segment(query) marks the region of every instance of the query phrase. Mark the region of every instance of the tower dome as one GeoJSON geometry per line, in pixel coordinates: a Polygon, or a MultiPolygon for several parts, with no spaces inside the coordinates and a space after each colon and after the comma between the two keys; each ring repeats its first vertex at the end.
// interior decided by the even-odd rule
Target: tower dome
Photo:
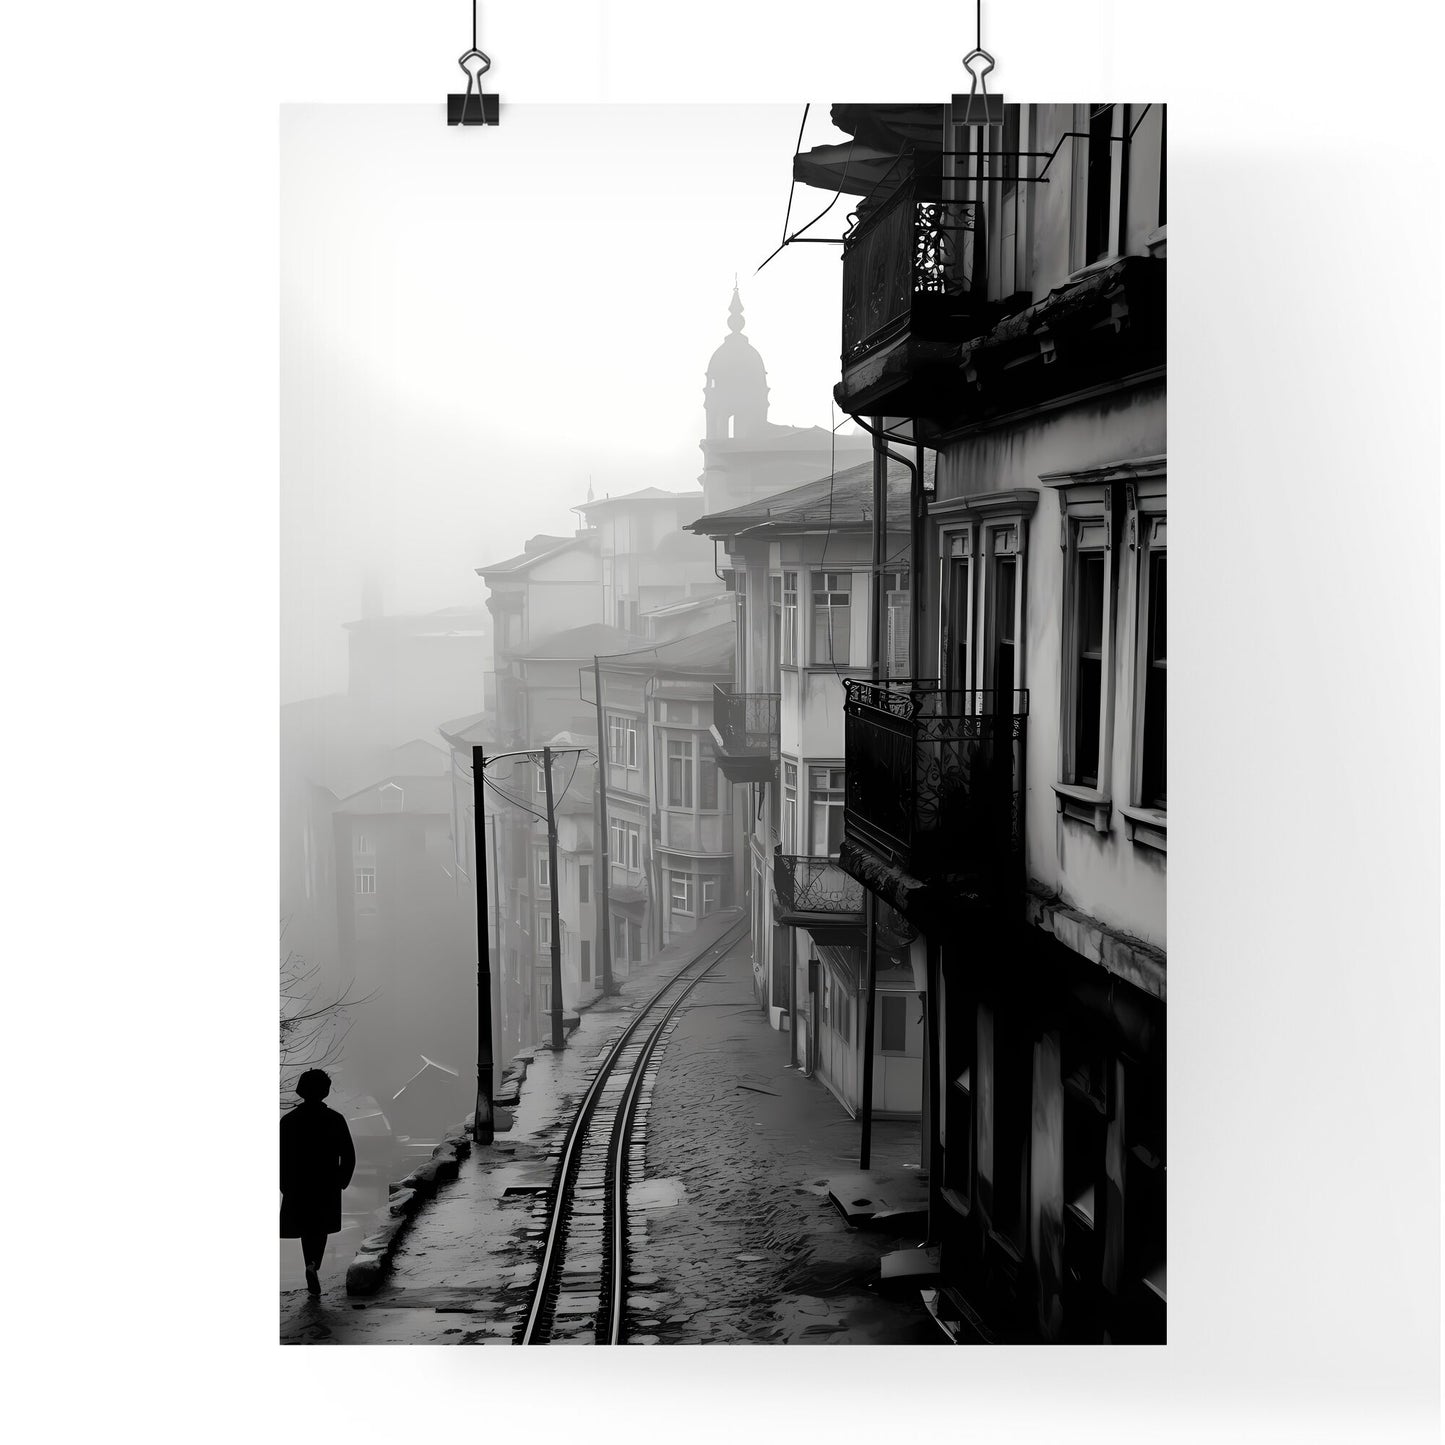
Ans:
{"type": "Polygon", "coordinates": [[[742,301],[735,281],[727,322],[729,334],[713,354],[707,368],[705,391],[706,437],[711,441],[759,434],[767,424],[768,390],[764,361],[743,333],[744,319],[742,301]]]}

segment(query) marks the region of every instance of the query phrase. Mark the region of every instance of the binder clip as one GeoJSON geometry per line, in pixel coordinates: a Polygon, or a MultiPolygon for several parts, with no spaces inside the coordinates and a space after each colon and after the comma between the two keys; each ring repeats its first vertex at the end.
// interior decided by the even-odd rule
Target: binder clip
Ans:
{"type": "Polygon", "coordinates": [[[468,79],[465,93],[449,93],[447,97],[447,125],[499,125],[499,96],[482,92],[481,78],[491,67],[490,58],[477,47],[477,29],[476,0],[472,2],[472,46],[459,59],[458,64],[468,79]]]}
{"type": "Polygon", "coordinates": [[[1004,120],[1004,100],[1002,94],[990,95],[987,90],[986,77],[994,68],[994,57],[977,45],[962,62],[972,81],[969,95],[954,94],[951,99],[951,123],[958,124],[1002,125],[1004,120]]]}

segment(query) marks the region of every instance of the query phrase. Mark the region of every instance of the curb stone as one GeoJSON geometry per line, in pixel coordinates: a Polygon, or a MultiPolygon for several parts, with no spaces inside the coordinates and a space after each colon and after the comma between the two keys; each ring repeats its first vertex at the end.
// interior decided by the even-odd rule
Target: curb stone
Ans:
{"type": "Polygon", "coordinates": [[[371,1216],[370,1228],[347,1269],[346,1292],[348,1296],[364,1296],[376,1293],[390,1270],[397,1246],[427,1200],[434,1197],[440,1185],[458,1177],[459,1161],[470,1156],[471,1142],[462,1131],[456,1131],[435,1147],[432,1157],[399,1182],[389,1185],[389,1199],[371,1216]]]}

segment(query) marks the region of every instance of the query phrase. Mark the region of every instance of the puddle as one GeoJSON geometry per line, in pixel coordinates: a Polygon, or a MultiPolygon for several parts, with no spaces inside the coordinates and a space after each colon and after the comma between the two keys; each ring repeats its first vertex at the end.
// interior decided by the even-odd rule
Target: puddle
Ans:
{"type": "Polygon", "coordinates": [[[629,1185],[627,1195],[629,1207],[648,1208],[660,1208],[676,1206],[682,1203],[686,1197],[686,1190],[682,1180],[677,1178],[646,1179],[639,1183],[629,1185]]]}

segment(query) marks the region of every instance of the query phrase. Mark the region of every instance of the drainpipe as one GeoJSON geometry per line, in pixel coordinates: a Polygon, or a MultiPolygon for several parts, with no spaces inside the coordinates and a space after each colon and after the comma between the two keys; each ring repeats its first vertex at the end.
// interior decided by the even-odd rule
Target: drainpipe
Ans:
{"type": "MultiPolygon", "coordinates": [[[[887,450],[881,439],[882,417],[876,417],[873,450],[873,518],[869,636],[871,679],[876,684],[882,680],[881,649],[884,604],[882,573],[887,524],[887,450]]],[[[877,900],[871,888],[865,891],[866,996],[865,1001],[863,1072],[861,1106],[860,1171],[870,1168],[873,1095],[877,929],[877,900]]]]}

